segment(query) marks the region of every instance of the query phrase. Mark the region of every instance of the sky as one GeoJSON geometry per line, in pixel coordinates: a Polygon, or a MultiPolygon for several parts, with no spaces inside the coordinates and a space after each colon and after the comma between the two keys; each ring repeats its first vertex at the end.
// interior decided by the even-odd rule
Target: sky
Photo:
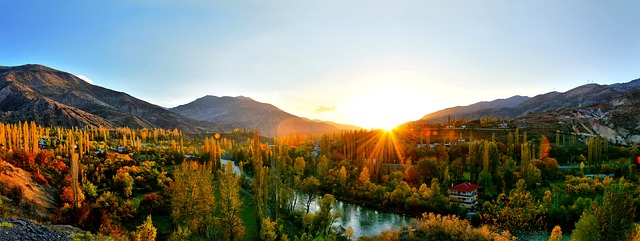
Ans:
{"type": "Polygon", "coordinates": [[[36,0],[0,1],[0,66],[15,66],[31,63],[44,65],[80,76],[93,84],[123,92],[157,105],[171,107],[185,104],[205,95],[226,96],[246,96],[258,101],[272,104],[287,112],[303,117],[358,125],[365,128],[384,128],[420,118],[426,114],[445,108],[518,95],[533,96],[552,91],[565,91],[587,83],[611,84],[640,79],[640,1],[491,1],[375,1],[309,1],[113,0],[78,0],[58,1],[36,0]]]}

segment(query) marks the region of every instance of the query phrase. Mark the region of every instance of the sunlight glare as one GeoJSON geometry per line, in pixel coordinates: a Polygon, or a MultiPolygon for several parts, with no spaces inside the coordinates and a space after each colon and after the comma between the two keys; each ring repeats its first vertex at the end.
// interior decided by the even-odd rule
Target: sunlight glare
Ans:
{"type": "Polygon", "coordinates": [[[416,96],[412,91],[396,89],[384,90],[380,89],[366,92],[354,99],[345,105],[345,110],[348,114],[350,123],[366,128],[390,130],[403,123],[421,118],[420,114],[416,115],[416,108],[417,100],[411,96],[416,96]]]}

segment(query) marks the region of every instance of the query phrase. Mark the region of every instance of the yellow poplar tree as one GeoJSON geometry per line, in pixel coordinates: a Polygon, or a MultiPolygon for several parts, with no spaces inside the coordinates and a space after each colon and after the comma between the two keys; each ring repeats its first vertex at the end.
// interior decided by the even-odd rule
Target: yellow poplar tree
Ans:
{"type": "Polygon", "coordinates": [[[218,176],[219,178],[218,183],[220,198],[217,202],[218,206],[218,211],[221,217],[216,221],[222,233],[223,240],[233,241],[234,240],[243,240],[245,231],[240,214],[239,216],[242,206],[242,202],[239,196],[240,187],[238,182],[238,178],[233,172],[233,168],[231,162],[228,162],[225,166],[224,172],[221,170],[218,171],[218,176]]]}

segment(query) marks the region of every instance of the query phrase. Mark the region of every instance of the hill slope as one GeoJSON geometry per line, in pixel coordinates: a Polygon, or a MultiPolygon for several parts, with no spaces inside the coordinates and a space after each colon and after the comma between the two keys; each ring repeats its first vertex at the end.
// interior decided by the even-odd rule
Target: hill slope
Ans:
{"type": "Polygon", "coordinates": [[[141,100],[124,93],[92,85],[71,74],[39,65],[24,65],[13,67],[0,67],[0,121],[11,122],[33,120],[42,125],[56,125],[68,127],[75,126],[96,126],[100,125],[111,128],[125,126],[136,128],[149,128],[158,127],[168,129],[176,128],[188,133],[193,133],[209,129],[220,129],[212,123],[195,121],[171,112],[163,108],[141,100]]]}
{"type": "Polygon", "coordinates": [[[613,142],[624,144],[640,143],[640,78],[629,82],[607,85],[589,84],[577,87],[565,92],[551,92],[526,99],[515,105],[490,108],[479,108],[487,106],[481,103],[492,103],[497,101],[479,103],[464,107],[455,107],[432,113],[413,123],[432,122],[441,121],[445,114],[451,114],[452,118],[468,117],[470,119],[476,119],[483,116],[504,117],[514,119],[514,125],[521,127],[544,126],[561,130],[565,130],[582,135],[598,135],[613,142]]]}
{"type": "Polygon", "coordinates": [[[291,133],[302,133],[306,134],[317,133],[329,133],[339,131],[341,127],[325,122],[314,121],[302,118],[288,113],[270,104],[258,102],[248,97],[230,97],[204,96],[190,103],[169,109],[174,112],[193,119],[213,122],[236,128],[258,129],[262,135],[274,137],[281,136],[291,133]]]}
{"type": "Polygon", "coordinates": [[[459,106],[447,108],[439,111],[428,114],[421,118],[421,120],[431,121],[434,122],[447,120],[449,116],[457,118],[462,117],[468,117],[471,119],[476,119],[481,112],[490,109],[496,109],[508,107],[513,107],[529,99],[529,97],[516,95],[506,99],[498,99],[491,101],[485,101],[466,106],[459,106]]]}

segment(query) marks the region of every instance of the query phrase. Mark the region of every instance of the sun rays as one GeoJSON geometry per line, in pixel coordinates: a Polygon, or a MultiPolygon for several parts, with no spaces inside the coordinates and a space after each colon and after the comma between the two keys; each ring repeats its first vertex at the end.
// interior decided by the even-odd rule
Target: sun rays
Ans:
{"type": "Polygon", "coordinates": [[[398,165],[404,164],[405,159],[404,148],[402,142],[393,130],[389,130],[377,129],[379,130],[363,131],[357,131],[350,133],[344,133],[345,153],[347,157],[356,160],[360,167],[361,168],[365,166],[374,174],[379,174],[385,164],[398,165]],[[356,152],[352,152],[354,148],[356,152]]]}

